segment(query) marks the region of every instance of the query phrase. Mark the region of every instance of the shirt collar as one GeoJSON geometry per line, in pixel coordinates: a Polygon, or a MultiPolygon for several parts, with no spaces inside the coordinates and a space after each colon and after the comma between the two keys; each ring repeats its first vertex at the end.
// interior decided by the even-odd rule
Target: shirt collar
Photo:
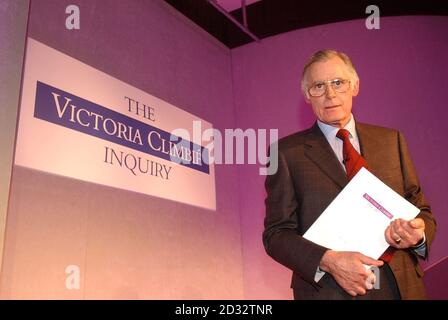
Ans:
{"type": "MultiPolygon", "coordinates": [[[[336,135],[339,130],[339,128],[334,127],[330,125],[324,123],[317,119],[317,123],[320,129],[323,133],[327,139],[335,139],[336,135]]],[[[352,113],[349,121],[344,128],[345,129],[349,131],[352,138],[357,139],[356,127],[354,117],[352,113]]]]}

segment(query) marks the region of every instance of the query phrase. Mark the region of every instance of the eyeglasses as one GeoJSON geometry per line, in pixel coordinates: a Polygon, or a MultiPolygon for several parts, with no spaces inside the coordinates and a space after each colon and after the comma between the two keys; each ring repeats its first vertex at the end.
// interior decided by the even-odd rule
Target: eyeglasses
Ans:
{"type": "Polygon", "coordinates": [[[334,90],[339,93],[344,93],[349,89],[350,85],[350,80],[344,79],[334,79],[332,80],[320,81],[315,83],[308,89],[308,93],[312,96],[315,97],[319,97],[325,94],[327,90],[327,85],[325,84],[329,83],[333,89],[334,90]]]}

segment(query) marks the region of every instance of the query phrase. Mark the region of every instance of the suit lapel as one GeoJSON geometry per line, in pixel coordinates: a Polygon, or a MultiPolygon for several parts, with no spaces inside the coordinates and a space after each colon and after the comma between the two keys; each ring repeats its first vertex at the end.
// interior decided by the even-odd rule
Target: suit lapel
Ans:
{"type": "Polygon", "coordinates": [[[342,167],[333,150],[325,137],[319,128],[316,122],[307,135],[305,139],[305,143],[306,147],[305,151],[305,155],[311,160],[327,175],[338,185],[342,188],[349,182],[342,167]]]}
{"type": "Polygon", "coordinates": [[[375,174],[378,168],[381,168],[382,164],[382,157],[379,152],[384,149],[381,144],[381,140],[376,139],[371,133],[368,127],[361,123],[356,122],[356,128],[360,145],[361,153],[365,159],[369,167],[369,171],[375,174]]]}

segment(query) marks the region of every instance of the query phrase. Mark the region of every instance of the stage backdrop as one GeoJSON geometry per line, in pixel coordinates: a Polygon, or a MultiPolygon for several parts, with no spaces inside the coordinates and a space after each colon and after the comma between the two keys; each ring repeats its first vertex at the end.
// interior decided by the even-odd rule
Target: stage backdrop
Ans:
{"type": "MultiPolygon", "coordinates": [[[[192,120],[202,120],[203,130],[208,126],[221,130],[235,127],[230,51],[163,1],[78,0],[81,22],[79,31],[65,28],[66,8],[73,1],[57,0],[31,1],[28,52],[32,62],[25,78],[23,107],[21,115],[16,164],[13,173],[6,231],[4,261],[1,277],[1,298],[114,299],[220,299],[243,298],[241,239],[236,167],[230,166],[217,166],[213,176],[213,166],[191,166],[178,164],[151,149],[147,137],[151,131],[154,149],[162,148],[161,137],[175,128],[192,129],[192,120]],[[148,160],[154,163],[154,174],[132,173],[125,163],[128,154],[148,160]],[[141,141],[129,127],[140,128],[141,141]],[[136,114],[136,103],[129,100],[140,101],[140,113],[136,114]],[[143,104],[154,109],[144,109],[143,104]]],[[[133,157],[128,156],[128,166],[132,167],[133,157]]]]}
{"type": "MultiPolygon", "coordinates": [[[[278,128],[281,137],[313,124],[313,115],[300,94],[300,76],[302,65],[313,51],[327,47],[345,51],[352,57],[361,77],[361,93],[355,100],[355,116],[359,120],[400,129],[405,134],[425,192],[439,221],[439,232],[431,254],[433,263],[446,255],[447,222],[444,213],[448,207],[445,184],[447,176],[445,119],[446,113],[444,88],[448,87],[446,56],[448,51],[446,33],[448,22],[446,17],[403,17],[381,18],[381,30],[366,30],[363,19],[298,30],[262,40],[230,51],[162,1],[77,0],[81,13],[81,30],[65,30],[65,8],[73,2],[66,0],[32,0],[29,36],[38,41],[148,94],[206,120],[222,132],[226,128],[278,128]]],[[[164,198],[15,165],[13,171],[1,281],[1,298],[120,299],[225,299],[292,298],[290,283],[291,272],[267,257],[262,244],[265,193],[258,166],[215,166],[216,211],[164,198]],[[80,277],[79,288],[74,286],[77,273],[80,277]]],[[[80,94],[67,87],[61,88],[52,83],[45,84],[102,106],[104,102],[80,94]]],[[[47,123],[67,133],[70,129],[47,123]]],[[[44,146],[46,142],[36,139],[35,144],[44,146]]],[[[72,131],[80,137],[87,135],[72,131]]]]}
{"type": "Polygon", "coordinates": [[[0,66],[0,266],[3,255],[5,229],[9,192],[15,142],[16,127],[18,111],[22,70],[22,66],[24,54],[27,21],[28,15],[29,1],[4,0],[0,2],[0,66]]]}

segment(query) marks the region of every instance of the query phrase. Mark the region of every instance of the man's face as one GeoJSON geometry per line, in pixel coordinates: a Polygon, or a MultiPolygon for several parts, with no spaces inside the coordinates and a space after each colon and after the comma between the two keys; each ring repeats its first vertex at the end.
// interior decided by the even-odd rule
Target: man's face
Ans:
{"type": "Polygon", "coordinates": [[[324,123],[341,128],[347,124],[350,118],[352,107],[352,98],[358,94],[359,88],[359,82],[354,83],[348,68],[345,64],[339,57],[335,56],[325,61],[312,64],[308,69],[307,76],[308,89],[314,84],[322,82],[326,85],[326,91],[322,96],[316,97],[311,96],[305,97],[307,103],[311,104],[314,112],[318,119],[324,123]],[[343,79],[350,80],[351,84],[346,92],[342,93],[338,92],[326,81],[335,79],[343,79]]]}

